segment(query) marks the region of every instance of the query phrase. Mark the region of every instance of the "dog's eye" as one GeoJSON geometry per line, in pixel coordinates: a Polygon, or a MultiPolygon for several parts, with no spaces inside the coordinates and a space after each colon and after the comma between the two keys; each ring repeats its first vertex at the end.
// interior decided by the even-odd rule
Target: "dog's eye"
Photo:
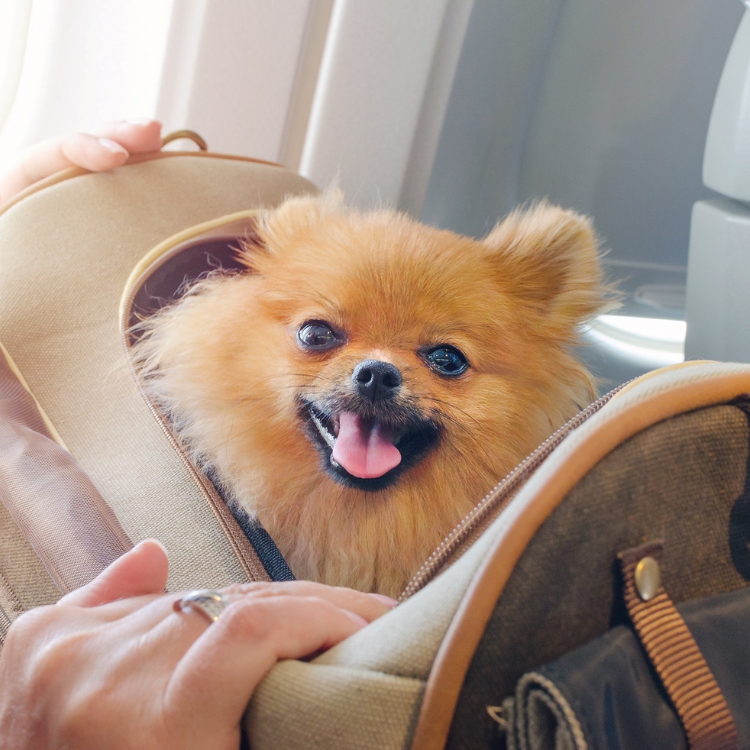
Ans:
{"type": "Polygon", "coordinates": [[[332,348],[340,343],[342,339],[332,328],[330,325],[323,321],[308,321],[302,325],[298,331],[297,338],[302,346],[309,349],[320,350],[324,350],[332,348]]]}
{"type": "Polygon", "coordinates": [[[461,374],[467,370],[469,366],[466,358],[460,350],[450,346],[440,346],[427,351],[423,356],[429,366],[444,375],[456,376],[461,374]]]}

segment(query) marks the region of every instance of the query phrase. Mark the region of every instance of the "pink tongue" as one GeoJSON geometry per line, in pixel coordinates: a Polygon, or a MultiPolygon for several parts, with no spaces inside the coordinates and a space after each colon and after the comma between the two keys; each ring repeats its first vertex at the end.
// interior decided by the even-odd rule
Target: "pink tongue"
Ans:
{"type": "Polygon", "coordinates": [[[395,436],[393,431],[379,423],[363,419],[358,414],[343,411],[340,415],[339,432],[332,453],[332,458],[350,474],[359,478],[378,478],[401,463],[401,454],[393,443],[395,436]]]}

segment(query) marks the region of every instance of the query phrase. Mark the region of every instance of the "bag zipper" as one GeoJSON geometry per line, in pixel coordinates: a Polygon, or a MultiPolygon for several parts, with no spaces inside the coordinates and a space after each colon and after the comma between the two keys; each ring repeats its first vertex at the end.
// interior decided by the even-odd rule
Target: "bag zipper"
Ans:
{"type": "Polygon", "coordinates": [[[399,597],[398,602],[402,603],[423,588],[446,567],[460,557],[472,541],[482,533],[496,519],[509,503],[512,498],[550,454],[566,437],[596,413],[620,391],[632,382],[635,378],[608,392],[590,405],[558,429],[490,491],[459,523],[445,538],[416,573],[399,597]]]}

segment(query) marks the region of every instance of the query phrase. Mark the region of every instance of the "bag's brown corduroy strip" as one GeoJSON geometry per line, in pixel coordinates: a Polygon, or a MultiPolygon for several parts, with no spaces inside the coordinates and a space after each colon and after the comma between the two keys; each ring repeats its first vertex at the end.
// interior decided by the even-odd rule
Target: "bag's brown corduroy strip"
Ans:
{"type": "Polygon", "coordinates": [[[650,601],[642,600],[636,589],[635,568],[644,557],[650,557],[660,563],[663,547],[662,542],[650,542],[637,548],[620,553],[619,557],[624,579],[624,599],[636,631],[670,698],[684,728],[691,750],[738,750],[738,736],[730,710],[712,673],[690,631],[662,586],[650,601]]]}

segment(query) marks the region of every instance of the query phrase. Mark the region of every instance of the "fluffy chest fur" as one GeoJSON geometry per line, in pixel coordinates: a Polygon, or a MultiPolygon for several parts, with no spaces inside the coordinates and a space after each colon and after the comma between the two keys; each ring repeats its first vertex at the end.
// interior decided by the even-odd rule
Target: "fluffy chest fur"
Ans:
{"type": "Polygon", "coordinates": [[[296,576],[395,596],[453,526],[524,456],[593,398],[590,374],[570,355],[581,324],[604,304],[595,237],[585,217],[544,205],[510,216],[481,242],[421,225],[391,211],[363,214],[345,209],[334,195],[290,201],[258,220],[257,236],[241,250],[247,273],[212,277],[197,284],[182,300],[151,319],[136,352],[146,385],[166,411],[198,462],[211,466],[233,498],[265,525],[296,576]]]}

